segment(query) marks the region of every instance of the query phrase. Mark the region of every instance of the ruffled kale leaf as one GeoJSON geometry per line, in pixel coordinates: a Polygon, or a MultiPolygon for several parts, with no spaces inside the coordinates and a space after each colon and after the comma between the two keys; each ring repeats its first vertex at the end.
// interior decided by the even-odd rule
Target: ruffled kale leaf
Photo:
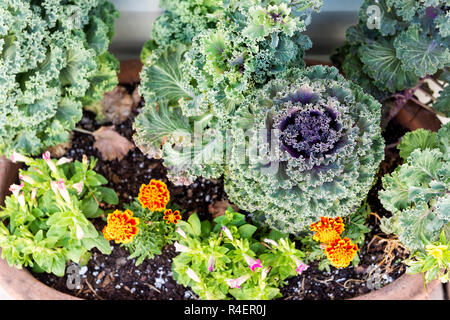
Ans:
{"type": "Polygon", "coordinates": [[[405,65],[397,56],[397,52],[392,42],[388,40],[383,39],[378,42],[360,47],[359,52],[361,59],[364,65],[362,69],[372,76],[377,86],[380,87],[389,92],[395,92],[414,86],[419,79],[414,72],[405,70],[405,65]]]}
{"type": "Polygon", "coordinates": [[[413,72],[420,77],[424,77],[429,74],[433,74],[445,66],[450,64],[450,53],[447,40],[446,42],[439,37],[430,38],[425,34],[420,32],[420,28],[417,26],[412,26],[406,31],[400,34],[394,43],[398,58],[404,63],[403,65],[405,70],[413,72]]]}

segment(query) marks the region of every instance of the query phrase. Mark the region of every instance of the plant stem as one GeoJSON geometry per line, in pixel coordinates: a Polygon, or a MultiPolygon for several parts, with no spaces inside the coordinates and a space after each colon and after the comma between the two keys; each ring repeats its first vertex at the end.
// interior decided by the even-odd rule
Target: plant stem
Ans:
{"type": "Polygon", "coordinates": [[[74,128],[73,131],[74,131],[90,135],[92,135],[94,134],[90,131],[79,128],[74,128]]]}

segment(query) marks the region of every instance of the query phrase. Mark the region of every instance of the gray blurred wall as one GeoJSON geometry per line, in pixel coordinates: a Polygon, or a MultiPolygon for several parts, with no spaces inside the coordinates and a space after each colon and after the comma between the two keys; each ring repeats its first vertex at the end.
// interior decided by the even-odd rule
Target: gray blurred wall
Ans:
{"type": "MultiPolygon", "coordinates": [[[[159,0],[110,0],[115,4],[121,14],[120,20],[116,21],[115,35],[111,44],[111,51],[120,59],[125,59],[138,58],[141,48],[150,35],[152,22],[163,12],[159,7],[159,0]]],[[[363,0],[324,0],[324,5],[320,14],[314,14],[312,21],[306,33],[310,36],[313,42],[313,47],[308,53],[309,58],[327,59],[333,48],[343,43],[345,36],[345,31],[347,27],[357,22],[358,10],[363,0]]]]}

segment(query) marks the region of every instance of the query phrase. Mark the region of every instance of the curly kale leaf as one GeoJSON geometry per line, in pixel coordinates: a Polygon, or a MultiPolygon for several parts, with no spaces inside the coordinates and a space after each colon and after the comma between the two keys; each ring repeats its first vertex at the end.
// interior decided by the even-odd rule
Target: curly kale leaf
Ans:
{"type": "Polygon", "coordinates": [[[155,49],[163,50],[170,46],[183,45],[187,45],[191,44],[193,38],[202,31],[210,28],[214,28],[223,9],[222,0],[162,0],[159,5],[166,11],[162,15],[158,17],[152,26],[152,30],[151,39],[145,44],[141,53],[141,58],[144,63],[155,49]]]}
{"type": "Polygon", "coordinates": [[[113,5],[103,0],[91,2],[67,1],[43,1],[38,5],[22,0],[15,1],[7,0],[0,4],[0,79],[0,154],[9,154],[15,151],[33,155],[39,153],[49,147],[67,140],[70,132],[81,117],[82,103],[101,98],[102,91],[112,88],[117,82],[116,72],[117,62],[107,52],[108,43],[113,34],[113,23],[118,14],[113,5]]]}
{"type": "Polygon", "coordinates": [[[383,189],[379,193],[379,198],[384,207],[393,213],[393,217],[383,223],[387,229],[398,235],[400,239],[411,251],[422,250],[424,246],[423,239],[430,241],[435,241],[443,229],[449,227],[450,219],[449,211],[450,195],[450,174],[449,157],[443,152],[447,152],[450,138],[448,132],[450,125],[446,124],[437,134],[423,130],[419,130],[406,134],[399,148],[405,157],[407,155],[407,162],[400,166],[391,174],[383,177],[383,189]]]}
{"type": "Polygon", "coordinates": [[[359,47],[359,54],[364,65],[362,69],[372,76],[377,86],[380,87],[389,92],[396,92],[414,86],[419,79],[414,72],[406,71],[404,63],[397,57],[397,53],[392,42],[384,39],[380,40],[382,41],[359,47]]]}
{"type": "Polygon", "coordinates": [[[406,160],[412,152],[416,149],[424,150],[428,148],[431,149],[435,149],[437,146],[437,134],[431,131],[422,129],[418,129],[404,135],[401,142],[398,146],[400,153],[400,157],[406,160]]]}
{"type": "Polygon", "coordinates": [[[443,40],[439,37],[430,38],[425,34],[421,32],[419,26],[411,26],[408,30],[400,34],[394,43],[398,58],[402,61],[405,70],[413,72],[419,77],[423,77],[434,74],[445,66],[450,65],[450,53],[448,45],[448,41],[443,40]]]}
{"type": "Polygon", "coordinates": [[[373,183],[376,171],[384,153],[384,145],[379,124],[381,105],[370,96],[363,93],[362,89],[340,76],[337,69],[320,66],[299,70],[292,70],[282,77],[272,81],[246,98],[233,118],[231,154],[225,179],[225,188],[230,200],[245,210],[253,213],[255,218],[272,228],[289,233],[298,233],[322,216],[346,216],[358,208],[373,183]],[[241,150],[249,150],[244,155],[241,150]]]}
{"type": "Polygon", "coordinates": [[[447,85],[440,93],[440,95],[437,101],[432,106],[437,112],[442,114],[446,117],[450,117],[450,85],[447,85]]]}

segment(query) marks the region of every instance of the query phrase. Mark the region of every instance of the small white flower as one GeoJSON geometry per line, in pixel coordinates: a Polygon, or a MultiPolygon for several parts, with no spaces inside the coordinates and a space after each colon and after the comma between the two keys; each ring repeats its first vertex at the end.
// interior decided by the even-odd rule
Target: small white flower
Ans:
{"type": "Polygon", "coordinates": [[[222,229],[225,234],[227,237],[228,238],[232,241],[233,241],[233,237],[230,230],[225,226],[223,226],[222,229]]]}
{"type": "Polygon", "coordinates": [[[265,243],[272,245],[273,247],[277,247],[280,245],[275,241],[271,239],[267,238],[263,240],[265,241],[263,242],[267,242],[265,243]]]}
{"type": "Polygon", "coordinates": [[[31,192],[31,201],[34,201],[36,197],[37,193],[37,188],[33,188],[31,192]]]}
{"type": "Polygon", "coordinates": [[[59,159],[56,163],[57,166],[72,162],[73,160],[70,158],[63,157],[59,159]]]}
{"type": "Polygon", "coordinates": [[[190,252],[191,250],[191,249],[181,244],[177,241],[174,244],[175,247],[175,251],[178,252],[190,252]]]}
{"type": "Polygon", "coordinates": [[[20,162],[26,162],[31,159],[19,153],[15,152],[14,151],[10,158],[11,162],[15,163],[20,162]]]}
{"type": "Polygon", "coordinates": [[[14,184],[9,187],[9,191],[11,191],[14,196],[14,197],[18,197],[19,193],[22,189],[24,187],[24,183],[22,182],[20,185],[14,184]]]}
{"type": "Polygon", "coordinates": [[[82,181],[81,181],[77,183],[72,185],[72,188],[73,186],[76,190],[79,196],[83,190],[84,186],[84,182],[82,181]]]}
{"type": "Polygon", "coordinates": [[[81,227],[77,224],[75,225],[76,231],[76,235],[78,240],[79,240],[83,239],[84,235],[85,235],[81,227]]]}
{"type": "Polygon", "coordinates": [[[24,191],[23,193],[22,191],[18,197],[18,201],[21,207],[21,208],[25,208],[26,203],[25,202],[24,191]]]}
{"type": "Polygon", "coordinates": [[[240,289],[242,287],[240,287],[249,277],[249,275],[245,275],[238,278],[232,279],[227,279],[226,282],[230,287],[231,288],[236,288],[240,289]]]}
{"type": "Polygon", "coordinates": [[[65,185],[65,183],[63,179],[62,179],[57,182],[58,189],[61,195],[66,202],[69,203],[71,202],[70,196],[68,191],[65,185]]]}
{"type": "Polygon", "coordinates": [[[187,237],[186,233],[180,228],[182,227],[178,227],[176,230],[177,233],[182,237],[186,239],[187,237]]]}
{"type": "Polygon", "coordinates": [[[194,281],[198,283],[202,282],[201,281],[197,274],[190,268],[189,267],[186,271],[186,273],[189,277],[190,278],[194,281]]]}
{"type": "Polygon", "coordinates": [[[32,185],[35,184],[35,180],[30,177],[26,175],[21,175],[20,174],[19,179],[27,183],[32,185]]]}

